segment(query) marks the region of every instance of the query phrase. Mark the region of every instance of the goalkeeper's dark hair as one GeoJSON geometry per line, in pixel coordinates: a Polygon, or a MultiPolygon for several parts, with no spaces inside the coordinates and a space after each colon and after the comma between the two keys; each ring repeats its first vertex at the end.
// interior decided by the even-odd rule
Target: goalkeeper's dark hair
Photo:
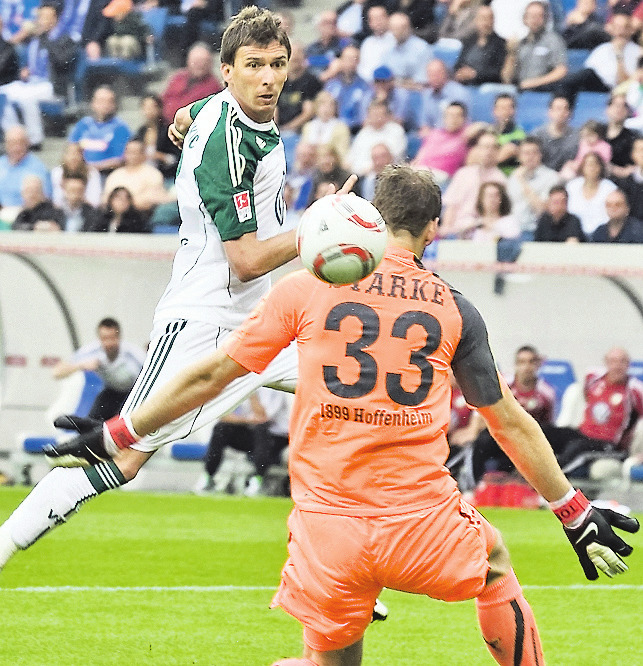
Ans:
{"type": "Polygon", "coordinates": [[[253,6],[249,6],[244,8],[233,18],[223,34],[220,52],[220,59],[223,64],[234,65],[237,51],[241,46],[256,45],[264,47],[275,41],[285,47],[289,58],[291,54],[291,44],[278,16],[269,10],[253,6]]]}
{"type": "Polygon", "coordinates": [[[430,170],[418,170],[406,165],[391,165],[386,167],[377,178],[373,203],[380,212],[384,220],[393,232],[405,230],[415,237],[419,236],[428,222],[440,216],[441,206],[441,193],[430,170]]]}

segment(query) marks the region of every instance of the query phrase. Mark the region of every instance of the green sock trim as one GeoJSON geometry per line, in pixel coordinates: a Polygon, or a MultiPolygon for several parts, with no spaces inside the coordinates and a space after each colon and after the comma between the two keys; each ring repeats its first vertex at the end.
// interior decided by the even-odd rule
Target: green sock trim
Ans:
{"type": "Polygon", "coordinates": [[[87,468],[84,471],[97,494],[119,487],[127,482],[121,471],[114,462],[110,460],[87,468]]]}

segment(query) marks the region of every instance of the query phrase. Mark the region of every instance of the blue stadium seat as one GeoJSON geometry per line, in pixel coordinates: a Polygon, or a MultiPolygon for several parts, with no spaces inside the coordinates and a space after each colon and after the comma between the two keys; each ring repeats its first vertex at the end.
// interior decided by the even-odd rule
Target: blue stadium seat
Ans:
{"type": "Polygon", "coordinates": [[[632,360],[630,363],[629,371],[628,371],[630,375],[635,377],[641,381],[643,381],[643,360],[632,360]]]}
{"type": "Polygon", "coordinates": [[[496,97],[501,94],[509,94],[517,97],[516,88],[510,84],[500,84],[489,83],[476,87],[472,87],[470,115],[471,121],[480,121],[490,123],[494,123],[493,112],[493,107],[496,97]]]}
{"type": "Polygon", "coordinates": [[[583,91],[578,93],[571,122],[571,125],[578,128],[582,126],[587,120],[596,120],[600,122],[607,122],[605,111],[610,95],[608,92],[593,92],[583,91]]]}
{"type": "Polygon", "coordinates": [[[568,69],[569,73],[573,73],[583,69],[585,61],[590,53],[590,49],[568,49],[567,53],[568,61],[568,69]]]}
{"type": "Polygon", "coordinates": [[[152,233],[159,234],[176,234],[178,231],[178,226],[170,224],[157,224],[152,226],[152,233]]]}
{"type": "Polygon", "coordinates": [[[528,134],[538,127],[547,122],[547,112],[552,93],[547,92],[529,91],[524,91],[519,95],[516,116],[516,121],[528,134]]]}
{"type": "Polygon", "coordinates": [[[555,389],[556,397],[555,417],[559,413],[563,394],[569,385],[576,381],[575,373],[571,362],[561,359],[546,359],[541,366],[539,370],[539,377],[555,389]]]}
{"type": "Polygon", "coordinates": [[[57,443],[54,437],[38,436],[32,436],[30,437],[25,437],[23,441],[23,449],[26,453],[35,454],[41,454],[43,447],[57,443]]]}
{"type": "Polygon", "coordinates": [[[446,38],[440,38],[432,47],[434,58],[441,60],[445,63],[450,70],[452,70],[457,60],[462,49],[462,42],[456,39],[446,38]]]}
{"type": "Polygon", "coordinates": [[[170,450],[170,454],[173,459],[180,460],[188,460],[199,461],[204,459],[208,449],[208,445],[200,443],[179,442],[171,445],[170,450]]]}

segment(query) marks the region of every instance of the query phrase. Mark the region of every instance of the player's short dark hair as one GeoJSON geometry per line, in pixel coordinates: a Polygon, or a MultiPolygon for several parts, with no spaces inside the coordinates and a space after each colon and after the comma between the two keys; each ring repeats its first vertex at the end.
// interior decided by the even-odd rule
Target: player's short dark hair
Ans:
{"type": "Polygon", "coordinates": [[[291,45],[287,34],[282,26],[280,18],[269,10],[253,6],[249,6],[244,8],[233,18],[223,34],[220,53],[220,59],[223,64],[234,65],[236,54],[239,48],[249,45],[258,45],[263,47],[268,45],[275,40],[285,47],[289,59],[291,54],[291,45]]]}
{"type": "Polygon", "coordinates": [[[96,329],[104,328],[116,329],[119,333],[121,329],[120,324],[115,318],[111,317],[106,317],[99,321],[96,329]]]}
{"type": "Polygon", "coordinates": [[[377,178],[373,202],[392,231],[406,230],[416,237],[423,231],[429,221],[439,217],[441,209],[441,193],[430,170],[418,170],[406,165],[389,165],[384,168],[377,178]]]}

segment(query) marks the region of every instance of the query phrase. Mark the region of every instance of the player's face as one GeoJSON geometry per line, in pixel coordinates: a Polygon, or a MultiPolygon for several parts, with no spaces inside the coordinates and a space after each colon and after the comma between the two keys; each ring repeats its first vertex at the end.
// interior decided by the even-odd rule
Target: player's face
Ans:
{"type": "Polygon", "coordinates": [[[222,75],[232,94],[239,103],[244,112],[254,121],[262,123],[272,120],[280,93],[287,78],[288,56],[286,48],[275,40],[267,46],[250,45],[239,47],[233,65],[222,64],[221,69],[222,75]]]}

